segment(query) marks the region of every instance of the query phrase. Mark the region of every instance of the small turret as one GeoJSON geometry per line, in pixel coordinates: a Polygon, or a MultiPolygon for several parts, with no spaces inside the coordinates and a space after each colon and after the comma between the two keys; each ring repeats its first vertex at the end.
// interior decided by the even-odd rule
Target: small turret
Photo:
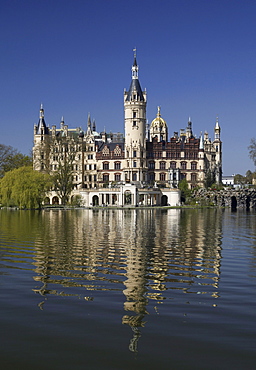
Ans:
{"type": "Polygon", "coordinates": [[[39,119],[38,126],[37,124],[36,134],[41,135],[48,134],[48,128],[46,126],[44,118],[44,113],[43,104],[40,105],[39,119]]]}
{"type": "Polygon", "coordinates": [[[192,122],[190,116],[188,119],[188,124],[186,130],[186,138],[188,138],[192,137],[193,133],[192,135],[192,122]]]}
{"type": "Polygon", "coordinates": [[[95,118],[93,121],[92,130],[95,131],[96,131],[96,125],[95,118]]]}
{"type": "Polygon", "coordinates": [[[216,119],[215,130],[214,128],[215,136],[215,140],[220,140],[220,131],[221,131],[218,120],[218,116],[216,119]]]}
{"type": "Polygon", "coordinates": [[[60,124],[61,129],[63,130],[64,126],[65,122],[64,124],[64,116],[62,116],[60,124]]]}

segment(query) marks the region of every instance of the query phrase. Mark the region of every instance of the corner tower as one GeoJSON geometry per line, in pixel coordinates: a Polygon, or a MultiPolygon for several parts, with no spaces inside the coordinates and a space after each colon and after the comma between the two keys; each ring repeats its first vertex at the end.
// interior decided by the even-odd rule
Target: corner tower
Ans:
{"type": "Polygon", "coordinates": [[[146,91],[142,91],[138,77],[138,68],[136,57],[136,48],[134,51],[134,60],[132,68],[132,79],[129,90],[124,92],[124,113],[125,135],[125,154],[126,164],[124,169],[126,181],[146,181],[146,91]]]}

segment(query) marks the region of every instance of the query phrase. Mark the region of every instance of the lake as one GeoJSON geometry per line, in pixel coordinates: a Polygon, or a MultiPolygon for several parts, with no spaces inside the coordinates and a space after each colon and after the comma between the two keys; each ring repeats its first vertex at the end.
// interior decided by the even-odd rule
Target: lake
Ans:
{"type": "Polygon", "coordinates": [[[27,211],[0,210],[0,277],[1,369],[113,369],[256,369],[256,213],[243,211],[232,212],[227,209],[118,209],[92,209],[27,211]]]}

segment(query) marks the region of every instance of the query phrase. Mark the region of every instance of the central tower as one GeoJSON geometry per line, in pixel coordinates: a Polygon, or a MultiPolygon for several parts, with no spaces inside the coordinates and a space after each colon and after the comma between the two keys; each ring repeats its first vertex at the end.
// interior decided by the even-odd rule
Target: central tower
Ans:
{"type": "Polygon", "coordinates": [[[134,51],[134,60],[132,68],[132,79],[129,90],[124,92],[124,112],[125,134],[125,154],[126,164],[124,169],[126,181],[147,181],[146,154],[146,91],[142,91],[138,77],[138,68],[136,57],[136,48],[134,51]]]}

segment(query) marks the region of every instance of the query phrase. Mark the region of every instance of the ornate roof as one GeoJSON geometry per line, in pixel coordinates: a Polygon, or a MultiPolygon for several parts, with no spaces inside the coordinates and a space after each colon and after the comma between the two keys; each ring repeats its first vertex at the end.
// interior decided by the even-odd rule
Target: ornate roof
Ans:
{"type": "Polygon", "coordinates": [[[158,105],[158,110],[156,118],[151,122],[151,128],[156,127],[166,128],[167,126],[167,124],[165,120],[161,117],[160,108],[158,105]]]}

